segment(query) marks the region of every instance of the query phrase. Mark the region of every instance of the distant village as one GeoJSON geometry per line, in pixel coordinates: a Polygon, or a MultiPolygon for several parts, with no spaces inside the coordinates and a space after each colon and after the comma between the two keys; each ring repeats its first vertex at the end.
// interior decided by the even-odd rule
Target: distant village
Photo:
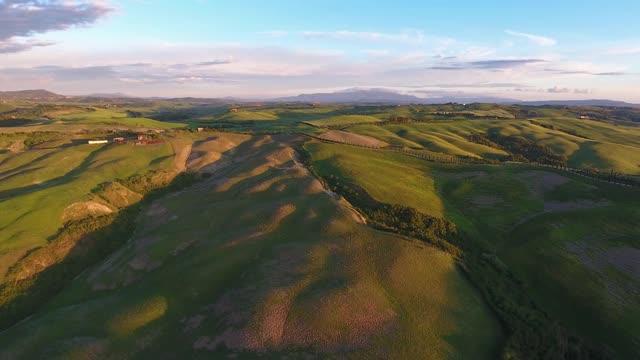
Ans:
{"type": "Polygon", "coordinates": [[[164,140],[158,137],[157,134],[138,134],[134,137],[125,137],[121,136],[110,139],[91,139],[87,140],[87,144],[92,145],[99,145],[110,144],[121,145],[125,144],[130,143],[137,146],[152,145],[159,144],[164,142],[164,140]]]}

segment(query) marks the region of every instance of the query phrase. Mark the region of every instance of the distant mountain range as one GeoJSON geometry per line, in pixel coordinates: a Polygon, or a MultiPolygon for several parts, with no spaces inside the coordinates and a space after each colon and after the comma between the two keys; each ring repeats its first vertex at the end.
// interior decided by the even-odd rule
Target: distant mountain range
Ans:
{"type": "Polygon", "coordinates": [[[519,100],[485,96],[445,95],[440,95],[436,97],[426,98],[394,92],[386,89],[350,89],[331,93],[302,94],[297,96],[280,98],[270,100],[280,102],[312,102],[327,103],[350,104],[389,104],[393,105],[416,104],[439,104],[456,102],[457,103],[513,103],[519,100]]]}
{"type": "Polygon", "coordinates": [[[415,96],[396,93],[391,91],[372,89],[370,90],[351,90],[328,93],[302,94],[295,96],[272,99],[271,101],[278,102],[309,102],[332,103],[372,104],[418,104],[425,103],[426,99],[415,96]]]}
{"type": "Polygon", "coordinates": [[[4,92],[0,91],[0,99],[7,100],[42,100],[46,101],[63,100],[68,97],[61,95],[45,90],[41,89],[35,90],[9,91],[4,92]]]}
{"type": "MultiPolygon", "coordinates": [[[[513,104],[536,106],[548,105],[555,106],[593,106],[626,107],[640,108],[640,104],[634,104],[620,101],[600,99],[586,100],[562,100],[524,101],[506,98],[485,96],[475,96],[460,94],[440,94],[436,97],[424,98],[412,95],[403,94],[385,89],[348,89],[342,91],[326,93],[300,94],[302,95],[263,100],[270,102],[328,103],[343,104],[377,104],[396,105],[419,104],[466,103],[480,103],[513,104]]],[[[108,99],[133,99],[144,100],[144,98],[138,98],[122,93],[96,93],[84,96],[65,96],[41,89],[36,90],[29,90],[0,92],[0,100],[59,101],[68,99],[89,100],[93,98],[108,99]]],[[[247,99],[243,100],[238,98],[212,99],[202,98],[147,98],[151,100],[182,101],[199,101],[205,103],[240,102],[246,101],[253,102],[257,99],[247,99]]]]}
{"type": "Polygon", "coordinates": [[[518,101],[513,104],[536,106],[550,105],[553,106],[592,106],[615,107],[629,107],[640,108],[640,104],[636,104],[620,101],[601,99],[592,99],[588,100],[569,100],[547,101],[518,101]]]}
{"type": "Polygon", "coordinates": [[[634,104],[620,101],[608,100],[576,100],[524,101],[506,98],[485,96],[476,96],[453,94],[443,94],[436,97],[427,98],[423,98],[411,95],[406,95],[383,89],[371,89],[367,90],[353,89],[338,92],[328,93],[302,94],[297,96],[278,98],[270,101],[283,102],[307,102],[353,104],[431,104],[456,103],[484,103],[507,104],[517,104],[535,106],[547,105],[564,106],[599,106],[622,107],[640,107],[640,104],[634,104]]]}
{"type": "Polygon", "coordinates": [[[133,96],[118,92],[114,93],[95,93],[87,95],[86,96],[86,97],[101,98],[134,98],[134,96],[133,96]]]}

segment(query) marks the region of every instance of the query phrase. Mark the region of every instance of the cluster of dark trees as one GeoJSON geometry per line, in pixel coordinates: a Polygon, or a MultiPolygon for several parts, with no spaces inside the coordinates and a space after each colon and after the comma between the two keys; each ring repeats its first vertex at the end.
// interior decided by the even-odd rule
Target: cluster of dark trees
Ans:
{"type": "Polygon", "coordinates": [[[23,142],[27,148],[31,148],[44,143],[51,141],[62,139],[64,135],[58,132],[44,131],[38,131],[29,133],[27,137],[23,142]]]}
{"type": "Polygon", "coordinates": [[[469,141],[486,146],[497,149],[502,149],[502,147],[491,140],[490,140],[486,134],[482,133],[474,133],[468,136],[469,141]]]}
{"type": "Polygon", "coordinates": [[[35,123],[34,120],[21,118],[14,118],[10,119],[0,119],[0,127],[14,127],[27,126],[35,123]]]}
{"type": "Polygon", "coordinates": [[[412,119],[408,117],[396,116],[392,116],[394,117],[390,117],[387,121],[387,123],[402,124],[408,123],[412,121],[412,119]]]}
{"type": "Polygon", "coordinates": [[[512,160],[517,161],[522,161],[523,158],[530,162],[534,162],[556,166],[567,166],[567,159],[563,156],[554,154],[550,148],[546,146],[534,143],[524,138],[516,136],[507,136],[505,137],[496,135],[490,139],[501,146],[507,151],[512,154],[512,160]]]}
{"type": "Polygon", "coordinates": [[[529,162],[533,162],[555,166],[566,166],[567,162],[566,156],[556,155],[550,148],[544,145],[537,144],[522,137],[516,136],[503,136],[496,132],[488,132],[488,135],[480,134],[474,134],[469,137],[470,141],[497,148],[507,151],[510,155],[507,161],[529,162]]]}
{"type": "Polygon", "coordinates": [[[475,239],[456,228],[455,224],[445,219],[426,215],[410,207],[383,203],[376,200],[361,187],[343,180],[333,175],[321,176],[314,167],[310,155],[303,147],[299,147],[298,151],[303,162],[324,184],[347,200],[369,220],[369,224],[378,229],[396,233],[414,238],[435,246],[452,255],[463,272],[482,294],[484,298],[500,320],[507,335],[501,354],[501,359],[610,359],[614,357],[608,349],[601,345],[592,343],[578,336],[553,319],[535,304],[529,296],[525,285],[498,257],[489,245],[475,239]]]}
{"type": "Polygon", "coordinates": [[[156,120],[161,121],[177,122],[184,121],[191,119],[197,116],[198,113],[196,111],[189,109],[162,109],[161,111],[150,115],[150,117],[156,120]]]}
{"type": "Polygon", "coordinates": [[[577,131],[570,129],[565,129],[559,128],[552,124],[548,124],[539,122],[534,120],[529,120],[530,123],[544,128],[561,132],[585,139],[591,139],[581,134],[580,135],[577,131]]]}
{"type": "Polygon", "coordinates": [[[142,113],[143,112],[131,110],[126,110],[126,113],[127,117],[132,118],[140,118],[144,117],[142,113]]]}

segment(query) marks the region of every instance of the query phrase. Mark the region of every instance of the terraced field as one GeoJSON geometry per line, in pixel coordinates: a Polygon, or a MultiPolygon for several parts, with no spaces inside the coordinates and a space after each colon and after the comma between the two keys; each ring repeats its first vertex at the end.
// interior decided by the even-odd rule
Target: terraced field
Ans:
{"type": "Polygon", "coordinates": [[[278,357],[286,353],[297,356],[346,356],[356,358],[386,357],[403,358],[495,358],[501,342],[501,329],[475,289],[459,271],[449,255],[421,243],[370,229],[346,206],[323,188],[297,160],[291,145],[301,141],[295,138],[248,137],[232,139],[220,136],[193,145],[189,163],[212,175],[204,181],[183,191],[156,200],[140,215],[135,236],[120,250],[74,280],[70,286],[29,319],[1,334],[0,350],[3,357],[153,357],[170,355],[207,358],[225,355],[278,357]],[[211,165],[202,167],[201,159],[212,159],[211,165]]]}

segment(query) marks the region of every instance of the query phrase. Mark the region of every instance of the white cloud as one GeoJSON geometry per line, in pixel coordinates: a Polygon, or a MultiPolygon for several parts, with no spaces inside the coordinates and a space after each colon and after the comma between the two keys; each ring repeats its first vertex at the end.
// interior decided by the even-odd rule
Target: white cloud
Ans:
{"type": "Polygon", "coordinates": [[[567,93],[571,92],[571,89],[564,87],[553,86],[555,87],[547,89],[547,92],[550,93],[567,93]]]}
{"type": "Polygon", "coordinates": [[[393,47],[372,46],[367,58],[333,50],[313,51],[284,47],[248,46],[228,44],[179,43],[166,47],[159,42],[155,44],[142,44],[122,52],[105,50],[99,51],[69,50],[64,58],[59,56],[59,49],[44,47],[0,57],[0,82],[7,85],[4,90],[20,88],[45,88],[64,94],[78,94],[96,92],[125,92],[136,96],[272,97],[302,93],[330,91],[335,88],[372,87],[403,88],[456,91],[485,96],[509,97],[515,94],[519,97],[531,99],[555,96],[565,98],[586,97],[584,88],[594,88],[606,98],[613,90],[633,92],[635,82],[629,76],[609,76],[589,77],[584,74],[610,74],[621,69],[604,64],[579,63],[548,59],[544,57],[520,59],[482,56],[487,52],[475,51],[476,56],[470,56],[466,48],[451,49],[442,55],[438,52],[419,49],[399,50],[393,47]],[[455,68],[456,71],[442,71],[431,67],[455,68]],[[562,87],[554,87],[562,75],[562,87]],[[527,86],[541,91],[531,91],[527,86]],[[515,91],[516,87],[527,91],[515,91]]]}
{"type": "Polygon", "coordinates": [[[522,37],[527,39],[533,42],[538,45],[543,46],[552,46],[556,44],[557,40],[553,39],[553,38],[537,35],[509,30],[505,30],[505,33],[514,36],[522,37]]]}
{"type": "Polygon", "coordinates": [[[21,52],[27,51],[37,47],[42,47],[54,45],[54,43],[45,41],[39,41],[31,39],[24,39],[16,37],[13,37],[7,40],[0,40],[0,54],[16,53],[21,52]]]}
{"type": "Polygon", "coordinates": [[[54,0],[44,1],[12,0],[10,1],[0,1],[0,49],[0,53],[22,52],[37,47],[52,45],[48,43],[31,39],[34,35],[57,30],[65,30],[73,27],[92,24],[114,10],[101,1],[70,1],[54,0]]]}

